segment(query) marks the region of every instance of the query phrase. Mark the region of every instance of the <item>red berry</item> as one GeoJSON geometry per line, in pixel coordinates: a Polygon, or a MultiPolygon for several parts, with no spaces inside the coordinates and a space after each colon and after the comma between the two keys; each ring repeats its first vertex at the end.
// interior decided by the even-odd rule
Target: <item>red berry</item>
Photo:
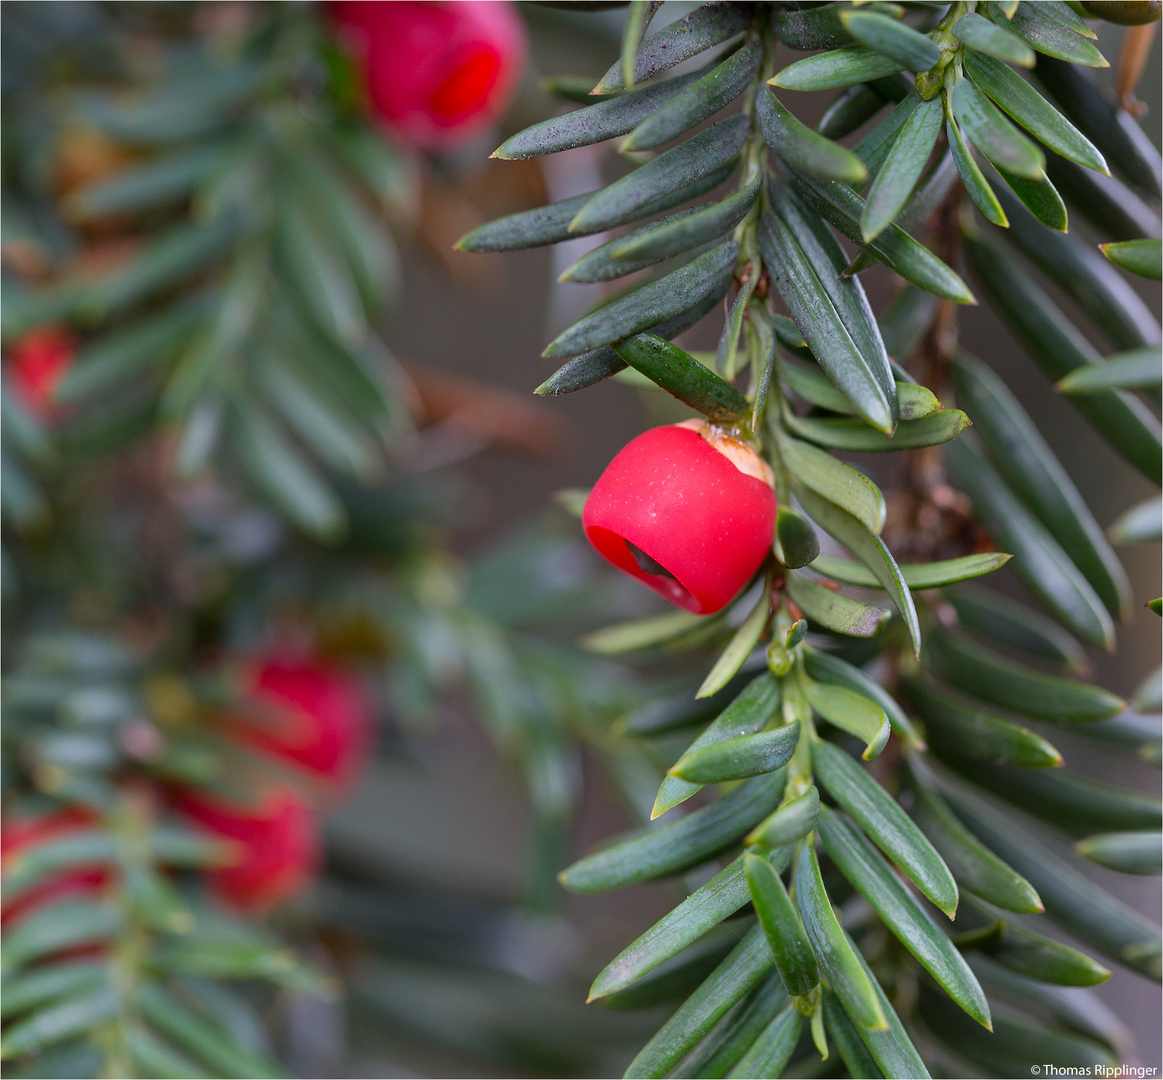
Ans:
{"type": "Polygon", "coordinates": [[[311,805],[294,789],[274,785],[263,793],[258,803],[249,805],[233,802],[200,790],[187,789],[175,797],[176,806],[215,838],[232,841],[233,862],[207,872],[211,890],[228,905],[257,914],[302,891],[316,875],[321,858],[316,818],[311,805]]]}
{"type": "Polygon", "coordinates": [[[340,789],[348,787],[370,754],[373,730],[373,708],[361,685],[346,673],[317,660],[306,661],[267,659],[250,671],[246,677],[248,698],[255,706],[255,723],[239,719],[230,731],[234,737],[252,747],[293,763],[340,789]]]}
{"type": "MultiPolygon", "coordinates": [[[[95,821],[92,814],[79,808],[69,808],[34,817],[7,816],[0,828],[0,865],[6,873],[12,871],[20,855],[44,844],[89,829],[95,821]]],[[[0,907],[0,922],[7,923],[49,903],[70,898],[90,896],[101,893],[109,880],[109,871],[102,866],[76,868],[53,875],[31,889],[22,892],[0,907]]]]}
{"type": "Polygon", "coordinates": [[[699,420],[649,430],[627,444],[604,471],[586,501],[582,521],[587,537],[601,555],[678,606],[698,614],[710,614],[723,608],[751,578],[772,547],[776,505],[770,469],[748,446],[718,428],[699,420]]]}
{"type": "Polygon", "coordinates": [[[333,5],[337,20],[363,64],[370,106],[404,141],[422,149],[442,149],[470,140],[498,119],[511,100],[521,74],[526,48],[525,31],[515,5],[504,0],[460,0],[451,4],[415,0],[341,0],[333,5]]]}
{"type": "Polygon", "coordinates": [[[11,374],[15,391],[27,408],[43,419],[50,419],[55,414],[54,399],[59,385],[73,364],[76,352],[75,336],[68,328],[54,324],[46,324],[28,332],[16,341],[11,350],[11,374]]]}

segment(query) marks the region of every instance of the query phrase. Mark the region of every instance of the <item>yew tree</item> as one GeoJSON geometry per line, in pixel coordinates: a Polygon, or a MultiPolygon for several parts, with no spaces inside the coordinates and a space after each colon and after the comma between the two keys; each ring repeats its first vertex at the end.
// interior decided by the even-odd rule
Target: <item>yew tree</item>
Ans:
{"type": "Polygon", "coordinates": [[[1159,981],[1159,931],[1046,842],[1035,822],[1075,841],[1073,856],[1129,873],[1159,873],[1160,802],[1152,795],[1090,779],[1052,745],[1057,725],[1157,763],[1159,672],[1145,677],[1131,704],[1085,679],[1088,648],[1114,650],[1117,623],[1153,596],[1134,596],[1113,545],[1160,539],[1159,499],[1131,508],[1105,533],[1004,377],[958,345],[958,319],[966,306],[989,303],[1057,390],[1133,470],[1160,482],[1160,326],[1125,275],[1160,279],[1159,221],[1141,209],[1159,197],[1159,154],[1128,111],[1159,6],[1097,3],[707,4],[649,34],[659,3],[630,3],[619,58],[592,88],[564,78],[555,91],[584,105],[512,135],[493,156],[520,160],[613,139],[633,167],[604,188],[484,225],[460,241],[467,251],[507,251],[597,234],[610,237],[566,268],[563,281],[610,282],[651,269],[555,337],[543,355],[563,363],[536,392],[570,394],[615,376],[658,386],[705,418],[635,438],[579,504],[587,537],[606,559],[686,611],[611,627],[587,639],[598,653],[719,651],[684,694],[648,704],[621,723],[622,737],[675,745],[644,830],[617,838],[559,875],[567,890],[595,893],[702,868],[688,897],[609,962],[592,983],[589,1000],[614,1005],[673,999],[678,1007],[628,1066],[631,1077],[800,1075],[837,1053],[851,1076],[1028,1075],[1046,1062],[1083,1069],[1117,1062],[1126,1051],[1100,1004],[1061,991],[1107,980],[1110,964],[1159,981]],[[1115,102],[1086,69],[1107,67],[1088,19],[1127,23],[1115,102]],[[715,352],[687,352],[673,340],[721,308],[726,314],[715,352]],[[877,315],[861,281],[878,263],[895,275],[895,296],[877,315]],[[845,457],[899,454],[887,492],[845,457]],[[990,587],[987,576],[1007,563],[1025,585],[1029,603],[990,587]],[[815,128],[798,117],[806,91],[836,91],[815,128]],[[905,549],[884,542],[888,514],[905,549]]]}

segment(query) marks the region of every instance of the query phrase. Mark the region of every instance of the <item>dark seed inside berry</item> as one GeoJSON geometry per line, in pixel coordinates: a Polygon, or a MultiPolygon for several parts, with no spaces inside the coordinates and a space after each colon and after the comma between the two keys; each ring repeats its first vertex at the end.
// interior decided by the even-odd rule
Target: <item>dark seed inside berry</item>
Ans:
{"type": "Polygon", "coordinates": [[[640,568],[646,573],[663,576],[676,580],[675,575],[646,553],[628,541],[625,541],[627,547],[630,551],[640,568]]]}

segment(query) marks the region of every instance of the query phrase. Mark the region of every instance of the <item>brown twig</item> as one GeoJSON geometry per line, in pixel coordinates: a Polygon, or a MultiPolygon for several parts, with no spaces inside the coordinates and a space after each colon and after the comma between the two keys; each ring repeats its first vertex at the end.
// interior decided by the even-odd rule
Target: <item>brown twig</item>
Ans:
{"type": "Polygon", "coordinates": [[[420,427],[443,424],[481,438],[489,443],[545,458],[562,450],[571,435],[568,423],[560,413],[544,403],[527,400],[514,392],[431,368],[408,363],[401,366],[416,390],[415,420],[420,427]]]}
{"type": "Polygon", "coordinates": [[[1126,27],[1117,64],[1116,89],[1121,106],[1134,116],[1142,116],[1146,111],[1146,106],[1136,98],[1134,92],[1139,82],[1159,24],[1154,22],[1148,24],[1126,27]]]}

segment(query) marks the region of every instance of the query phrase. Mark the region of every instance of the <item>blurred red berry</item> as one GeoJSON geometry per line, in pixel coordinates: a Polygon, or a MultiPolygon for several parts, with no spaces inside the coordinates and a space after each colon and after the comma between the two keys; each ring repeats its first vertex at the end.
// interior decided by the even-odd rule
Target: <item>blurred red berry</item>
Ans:
{"type": "Polygon", "coordinates": [[[525,31],[515,5],[504,0],[459,0],[455,2],[422,2],[418,0],[340,0],[332,6],[338,23],[362,62],[371,109],[388,124],[403,141],[426,151],[446,148],[469,141],[497,120],[511,101],[521,74],[526,50],[525,31]]]}
{"type": "Polygon", "coordinates": [[[372,705],[356,678],[319,660],[291,660],[269,659],[258,664],[246,676],[246,697],[254,707],[253,720],[237,720],[231,728],[232,736],[245,744],[305,769],[338,790],[349,787],[370,754],[374,723],[372,705]]]}
{"type": "Polygon", "coordinates": [[[268,788],[255,804],[237,803],[200,790],[187,789],[175,796],[175,806],[217,839],[229,841],[234,857],[228,864],[205,872],[213,893],[229,905],[247,912],[259,914],[302,891],[316,875],[320,861],[320,847],[316,817],[312,806],[295,790],[281,785],[268,788]]]}
{"type": "Polygon", "coordinates": [[[604,471],[586,501],[582,521],[588,540],[608,561],[679,606],[697,614],[710,614],[723,608],[751,578],[772,547],[776,505],[770,469],[749,446],[712,425],[694,420],[649,430],[627,444],[604,471]]]}
{"type": "Polygon", "coordinates": [[[54,400],[58,387],[73,364],[76,353],[76,336],[66,327],[55,324],[47,324],[29,331],[15,342],[10,352],[10,372],[14,390],[27,408],[46,420],[55,414],[54,400]]]}
{"type": "MultiPolygon", "coordinates": [[[[90,829],[95,820],[92,814],[80,808],[69,808],[38,816],[22,817],[7,814],[0,828],[0,867],[6,876],[15,869],[21,856],[45,844],[90,829]]],[[[0,922],[5,924],[47,904],[60,900],[92,896],[102,893],[109,880],[109,872],[104,866],[75,868],[55,874],[28,890],[21,892],[0,906],[0,922]]]]}

